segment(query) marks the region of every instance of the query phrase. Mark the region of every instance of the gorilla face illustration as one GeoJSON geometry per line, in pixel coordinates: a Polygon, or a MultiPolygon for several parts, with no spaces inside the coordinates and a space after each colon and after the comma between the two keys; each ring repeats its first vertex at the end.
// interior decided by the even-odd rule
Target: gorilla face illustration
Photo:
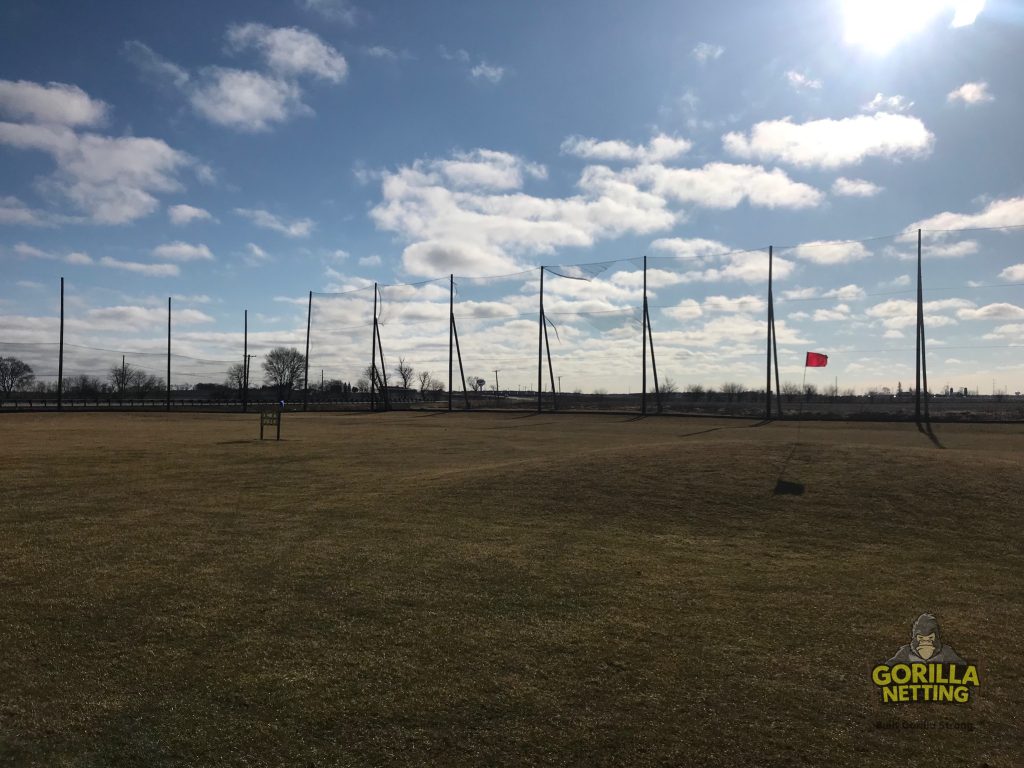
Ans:
{"type": "Polygon", "coordinates": [[[923,614],[915,621],[912,631],[911,647],[921,658],[927,660],[937,653],[941,648],[940,631],[936,617],[931,614],[923,614]]]}

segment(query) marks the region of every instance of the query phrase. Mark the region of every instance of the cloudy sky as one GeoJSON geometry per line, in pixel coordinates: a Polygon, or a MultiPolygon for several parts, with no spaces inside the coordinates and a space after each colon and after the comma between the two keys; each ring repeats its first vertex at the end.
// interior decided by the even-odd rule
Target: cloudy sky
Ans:
{"type": "Polygon", "coordinates": [[[29,359],[44,378],[55,371],[57,284],[66,278],[71,371],[101,372],[122,350],[137,353],[162,349],[168,295],[175,301],[176,383],[222,379],[227,362],[241,359],[242,310],[249,309],[251,348],[305,343],[307,291],[318,292],[313,304],[312,377],[353,379],[367,363],[373,282],[418,284],[382,291],[385,353],[438,374],[447,367],[448,274],[456,274],[459,328],[469,371],[508,386],[536,383],[538,265],[552,266],[545,283],[551,348],[564,389],[638,390],[642,256],[649,256],[649,303],[660,374],[680,384],[762,383],[768,245],[773,245],[777,327],[784,378],[799,381],[807,348],[831,354],[827,382],[862,389],[912,380],[916,228],[923,227],[932,384],[1024,390],[1024,228],[1023,125],[1024,7],[1009,0],[912,1],[463,3],[290,0],[189,4],[8,2],[0,10],[0,350],[29,359]]]}

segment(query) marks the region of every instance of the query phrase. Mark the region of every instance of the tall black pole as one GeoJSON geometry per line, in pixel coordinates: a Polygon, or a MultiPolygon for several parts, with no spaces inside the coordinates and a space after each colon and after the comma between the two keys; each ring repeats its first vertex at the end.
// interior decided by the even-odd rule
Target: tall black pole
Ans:
{"type": "Polygon", "coordinates": [[[311,290],[309,293],[307,317],[307,328],[305,352],[304,392],[303,411],[308,410],[308,391],[309,353],[310,339],[311,319],[312,297],[313,293],[311,290]]]}
{"type": "Polygon", "coordinates": [[[169,412],[171,408],[171,296],[168,299],[168,340],[167,363],[166,403],[166,410],[169,412]]]}
{"type": "Polygon", "coordinates": [[[248,312],[246,308],[244,312],[243,370],[243,379],[242,406],[243,412],[247,412],[248,384],[248,371],[249,367],[248,363],[247,340],[247,320],[248,312]]]}
{"type": "Polygon", "coordinates": [[[765,416],[766,420],[771,418],[771,401],[772,389],[771,384],[772,368],[771,364],[772,346],[772,291],[773,269],[773,248],[769,246],[768,303],[767,330],[766,355],[766,387],[765,416]]]}
{"type": "Polygon", "coordinates": [[[544,315],[543,293],[544,273],[544,267],[541,265],[540,272],[539,313],[539,324],[538,329],[539,333],[538,352],[537,396],[537,408],[538,412],[542,412],[542,380],[543,358],[544,330],[544,324],[545,320],[544,315]]]}
{"type": "Polygon", "coordinates": [[[377,284],[375,281],[374,289],[373,317],[371,347],[372,356],[371,360],[370,377],[370,411],[376,410],[375,401],[376,371],[376,351],[377,347],[376,338],[377,308],[377,284]]]}
{"type": "Polygon", "coordinates": [[[450,313],[449,336],[448,382],[448,410],[450,413],[453,409],[452,397],[453,377],[453,340],[455,319],[454,316],[454,276],[450,273],[450,313]]]}
{"type": "Polygon", "coordinates": [[[924,409],[925,419],[930,421],[929,397],[927,376],[925,330],[925,322],[923,306],[924,302],[923,289],[923,273],[921,255],[921,229],[918,233],[918,247],[919,251],[918,266],[919,306],[919,324],[920,364],[923,391],[924,409]]]}
{"type": "Polygon", "coordinates": [[[925,298],[922,291],[921,278],[921,228],[918,232],[918,333],[914,334],[919,338],[914,354],[913,416],[916,421],[921,421],[921,334],[922,328],[925,324],[925,298]]]}
{"type": "Polygon", "coordinates": [[[648,339],[650,344],[650,349],[652,365],[652,370],[654,382],[656,399],[656,406],[658,414],[662,412],[662,403],[660,395],[660,388],[657,371],[654,345],[653,340],[652,330],[647,307],[645,302],[645,314],[648,339]]]}
{"type": "Polygon", "coordinates": [[[123,397],[127,384],[125,355],[122,355],[122,367],[121,376],[119,384],[119,401],[123,406],[123,397]]]}
{"type": "Polygon", "coordinates": [[[777,412],[780,418],[783,416],[783,412],[781,398],[781,390],[779,378],[779,367],[777,349],[777,336],[776,332],[773,300],[770,308],[771,314],[772,352],[774,362],[775,382],[776,385],[775,392],[777,412]]]}
{"type": "Polygon", "coordinates": [[[642,415],[646,415],[646,398],[647,390],[646,377],[647,373],[646,368],[647,342],[647,257],[645,253],[643,260],[643,269],[642,334],[642,379],[641,402],[641,411],[642,415]]]}
{"type": "Polygon", "coordinates": [[[557,391],[555,385],[552,362],[550,352],[550,345],[548,337],[546,316],[545,318],[544,333],[544,341],[547,353],[547,358],[550,377],[550,381],[552,389],[553,403],[553,410],[557,410],[558,406],[557,401],[557,391]]]}
{"type": "Polygon", "coordinates": [[[58,382],[57,383],[57,406],[58,410],[62,410],[63,370],[64,327],[64,278],[60,277],[60,320],[59,343],[58,382]]]}

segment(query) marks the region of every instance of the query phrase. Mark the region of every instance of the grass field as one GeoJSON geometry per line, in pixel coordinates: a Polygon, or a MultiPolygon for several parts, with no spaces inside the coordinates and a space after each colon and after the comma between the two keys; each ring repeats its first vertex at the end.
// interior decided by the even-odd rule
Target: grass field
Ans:
{"type": "Polygon", "coordinates": [[[910,425],[806,423],[798,425],[682,418],[393,413],[285,415],[282,442],[259,442],[256,415],[7,414],[0,423],[0,763],[13,766],[372,765],[1018,766],[1024,764],[1024,663],[1019,638],[1024,622],[1024,425],[938,425],[931,436],[910,425]],[[869,672],[909,640],[911,621],[925,610],[938,614],[946,641],[981,670],[981,685],[971,703],[882,705],[869,672]]]}

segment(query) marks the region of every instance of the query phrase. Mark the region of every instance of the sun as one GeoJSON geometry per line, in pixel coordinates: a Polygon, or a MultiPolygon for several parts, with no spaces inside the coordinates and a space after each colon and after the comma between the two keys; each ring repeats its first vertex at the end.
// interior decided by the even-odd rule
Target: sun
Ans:
{"type": "Polygon", "coordinates": [[[942,12],[953,10],[952,27],[971,25],[985,4],[985,0],[842,0],[845,37],[847,43],[860,46],[876,54],[884,54],[891,50],[904,39],[920,31],[942,12]]]}

